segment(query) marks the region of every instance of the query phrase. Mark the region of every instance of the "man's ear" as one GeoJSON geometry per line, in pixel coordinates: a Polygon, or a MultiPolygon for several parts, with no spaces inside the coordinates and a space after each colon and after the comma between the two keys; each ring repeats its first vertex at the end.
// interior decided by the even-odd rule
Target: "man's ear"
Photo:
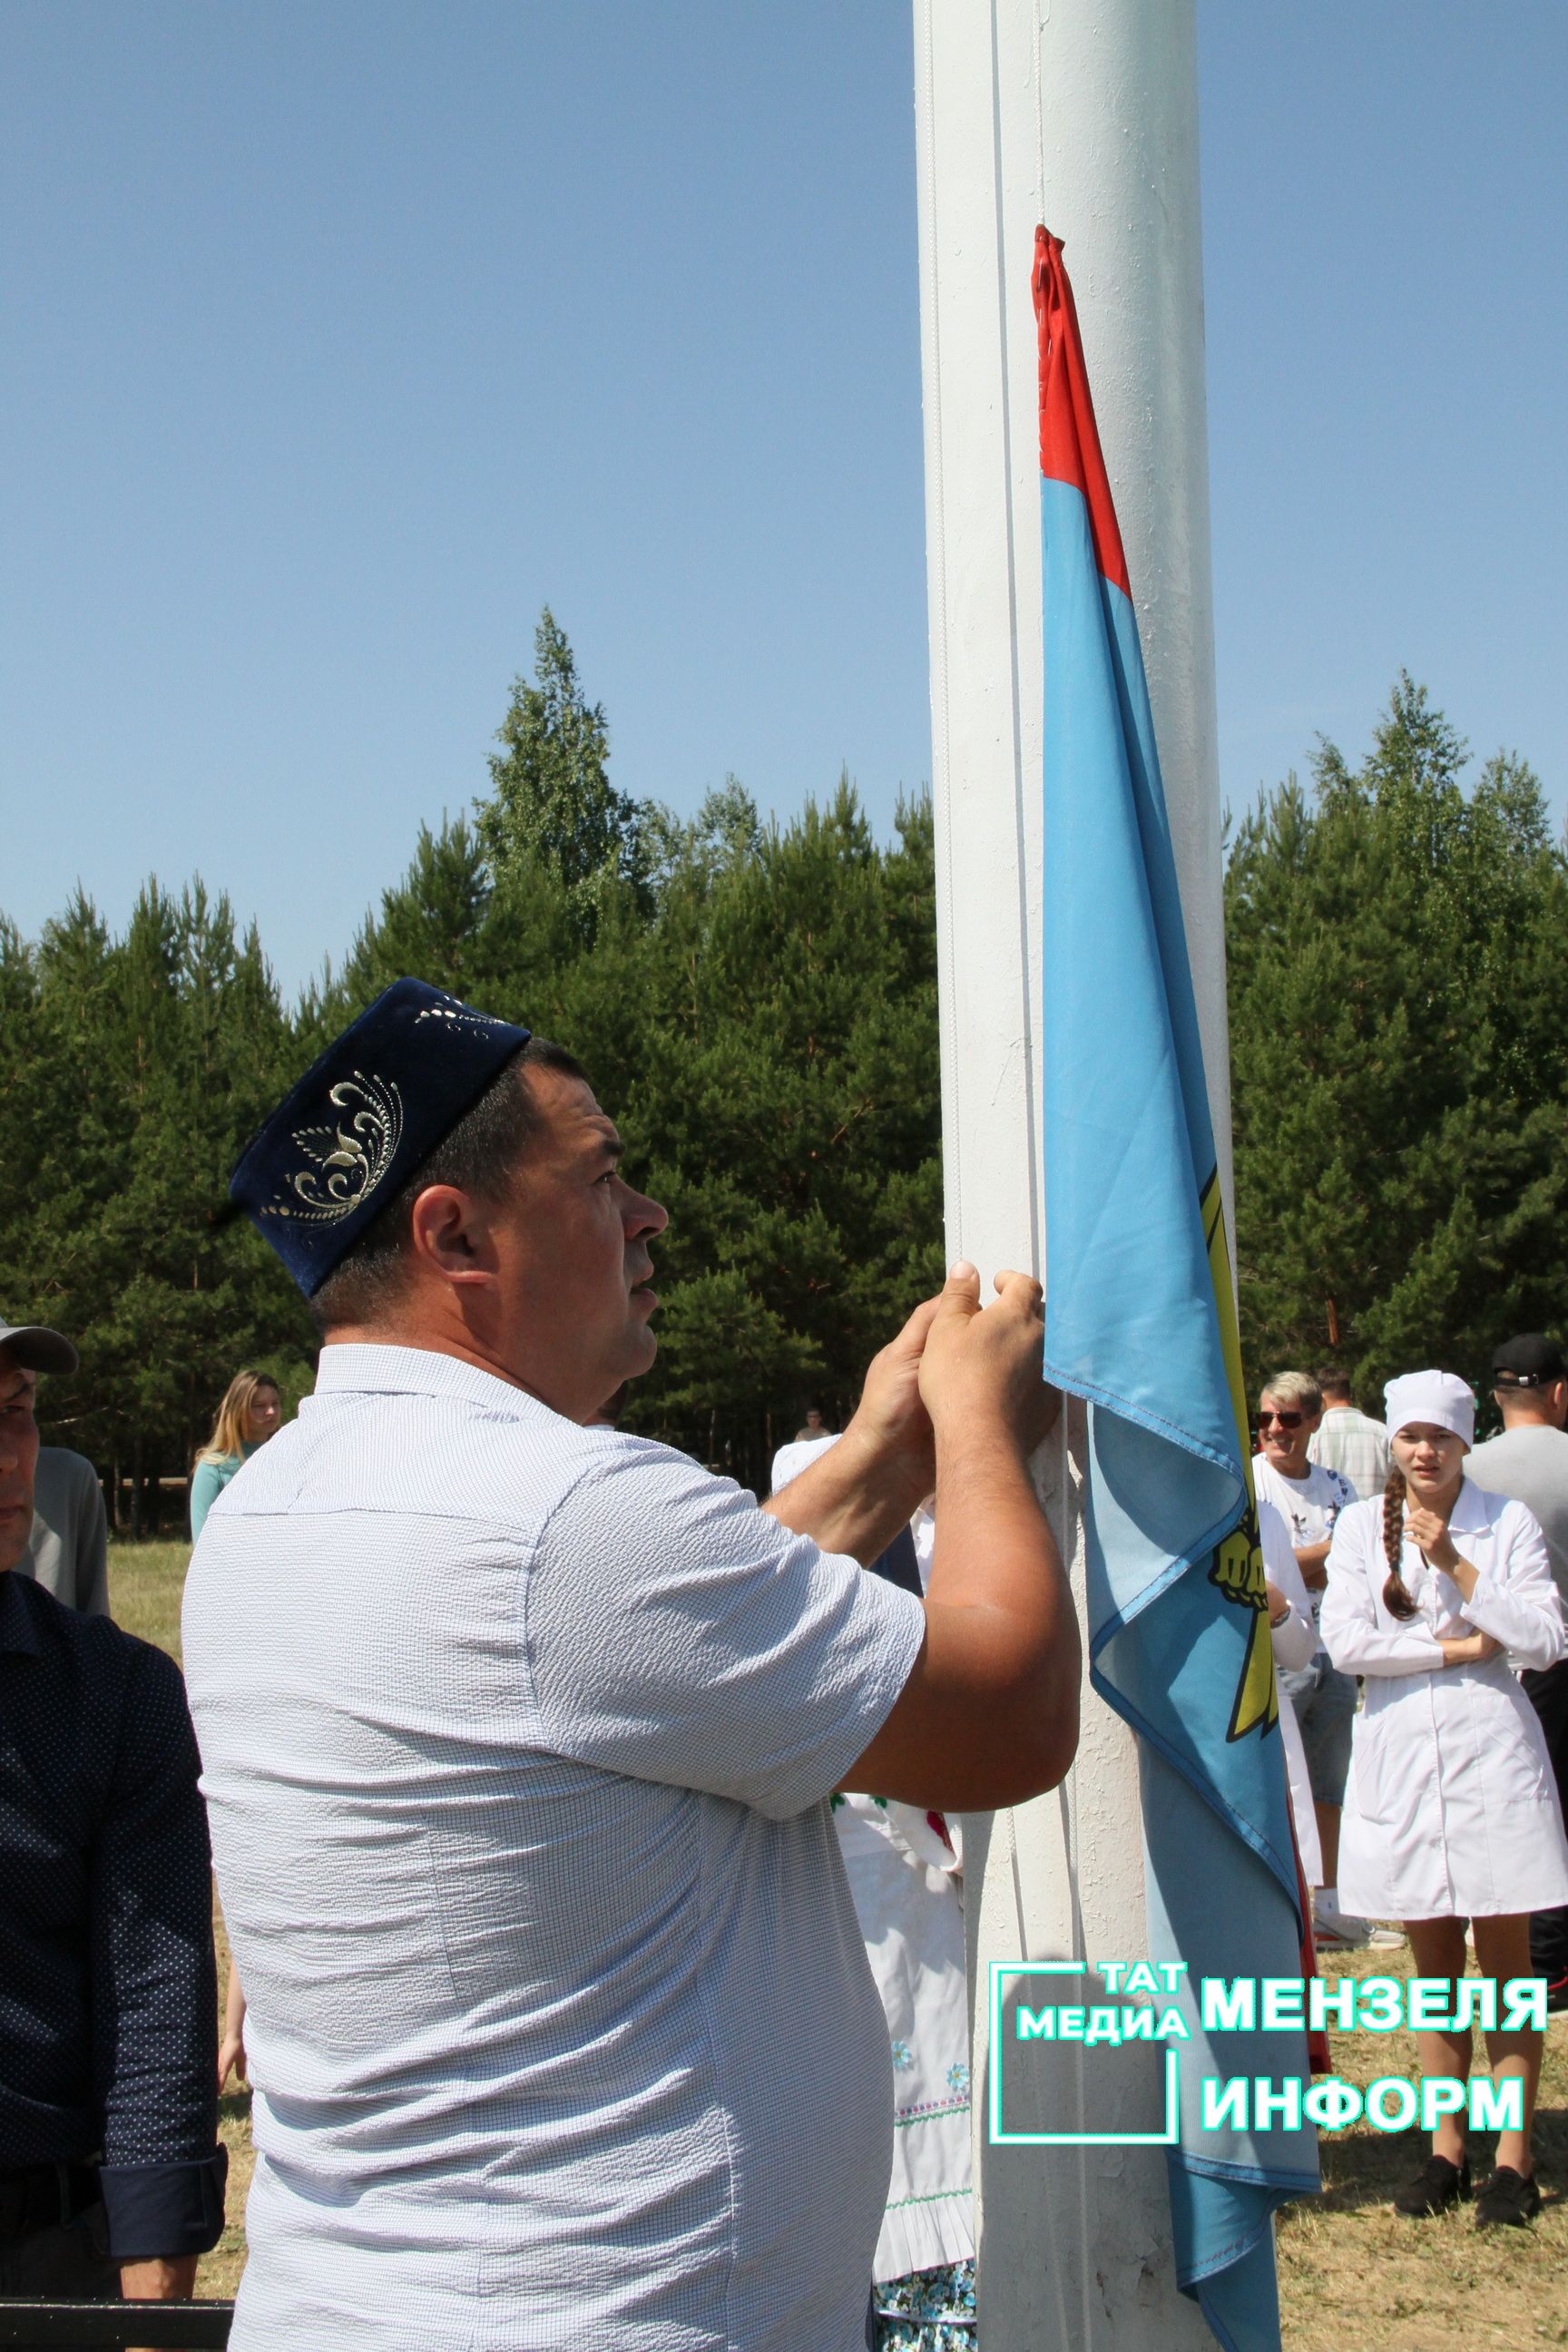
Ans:
{"type": "Polygon", "coordinates": [[[422,1190],[414,1202],[410,1223],[410,1247],[417,1267],[448,1283],[468,1285],[489,1282],[496,1272],[491,1212],[488,1203],[456,1186],[434,1184],[422,1190]]]}

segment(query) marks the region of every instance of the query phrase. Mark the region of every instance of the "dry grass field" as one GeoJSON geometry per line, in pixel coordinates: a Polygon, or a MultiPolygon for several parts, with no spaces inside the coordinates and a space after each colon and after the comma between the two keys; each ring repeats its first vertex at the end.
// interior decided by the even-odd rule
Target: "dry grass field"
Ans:
{"type": "MultiPolygon", "coordinates": [[[[1388,2205],[1392,2190],[1417,2168],[1426,2148],[1418,2135],[1387,2136],[1362,2127],[1321,2138],[1323,2196],[1285,2210],[1278,2228],[1279,2265],[1286,2352],[1531,2352],[1531,2347],[1568,2343],[1568,2015],[1552,2020],[1535,2145],[1546,2206],[1532,2230],[1479,2232],[1467,2208],[1427,2223],[1404,2221],[1388,2205]]],[[[168,1543],[112,1549],[110,1558],[111,1602],[120,1622],[179,1655],[179,1598],[189,1547],[168,1543]]],[[[203,2265],[198,2294],[232,2294],[244,2263],[243,2210],[252,2167],[248,2095],[224,2098],[221,2129],[230,2151],[229,2225],[219,2246],[203,2265]]],[[[1332,2037],[1333,2069],[1341,2077],[1364,2084],[1384,2074],[1413,2074],[1415,2048],[1409,2036],[1346,2033],[1332,2037]]],[[[1353,1955],[1326,1963],[1327,1973],[1407,1974],[1407,1952],[1353,1955]]],[[[226,1979],[226,1953],[219,1918],[220,1982],[226,1979]]],[[[1483,2171],[1489,2140],[1475,2151],[1483,2171]]]]}
{"type": "MultiPolygon", "coordinates": [[[[1544,2210],[1531,2229],[1478,2231],[1467,2206],[1432,2221],[1413,2223],[1393,2212],[1392,2191],[1418,2169],[1426,2147],[1420,2134],[1385,2135],[1364,2127],[1320,2137],[1323,2196],[1286,2210],[1278,2228],[1279,2268],[1287,2352],[1499,2352],[1568,2342],[1568,2015],[1551,2019],[1534,2141],[1544,2210]]],[[[1414,2075],[1414,2039],[1406,2034],[1335,2033],[1331,2044],[1335,2074],[1364,2086],[1383,2074],[1414,2075]]],[[[1408,1951],[1349,1955],[1325,1963],[1325,1974],[1409,1974],[1408,1951]]],[[[1482,2135],[1471,2154],[1478,2179],[1489,2166],[1491,2136],[1482,2135]]]]}

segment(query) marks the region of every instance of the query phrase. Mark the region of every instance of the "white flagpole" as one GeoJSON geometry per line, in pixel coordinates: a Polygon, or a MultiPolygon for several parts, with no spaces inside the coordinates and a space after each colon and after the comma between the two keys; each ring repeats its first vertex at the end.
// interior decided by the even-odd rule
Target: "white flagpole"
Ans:
{"type": "MultiPolygon", "coordinates": [[[[1230,1159],[1208,522],[1194,0],[915,0],[915,61],[947,1242],[988,1276],[1002,1264],[1041,1265],[1039,941],[1045,919],[1040,866],[1041,603],[1036,338],[1029,278],[1037,222],[1063,238],[1138,612],[1186,920],[1227,1213],[1230,1159]]],[[[1213,2339],[1173,2279],[1163,2152],[1150,2147],[990,2146],[987,2135],[989,1965],[1022,1958],[1131,1960],[1146,1953],[1136,1763],[1131,1736],[1086,1686],[1079,1760],[1063,1791],[1012,1812],[967,1823],[983,2352],[1195,2352],[1213,2339]]],[[[1095,2056],[1058,2047],[1043,2114],[1008,2117],[1009,2128],[1103,2130],[1146,2122],[1095,2056]]],[[[1082,1596],[1071,1417],[1043,1473],[1047,1503],[1082,1596]]]]}

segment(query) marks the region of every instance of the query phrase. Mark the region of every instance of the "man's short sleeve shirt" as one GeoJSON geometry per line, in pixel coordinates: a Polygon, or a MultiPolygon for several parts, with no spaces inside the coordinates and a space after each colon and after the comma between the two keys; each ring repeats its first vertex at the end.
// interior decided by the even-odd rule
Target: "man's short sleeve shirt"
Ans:
{"type": "Polygon", "coordinates": [[[889,2165],[889,2048],[825,1801],[889,1715],[924,1636],[920,1603],[777,1526],[738,1491],[664,1446],[565,1423],[521,1391],[448,1357],[358,1346],[324,1350],[319,1391],[213,1507],[186,1589],[185,1654],[225,1913],[247,1997],[259,2158],[235,2350],[285,2338],[324,2347],[479,2340],[502,2308],[520,2317],[506,2340],[631,2352],[847,2352],[858,2345],[889,2165]]]}

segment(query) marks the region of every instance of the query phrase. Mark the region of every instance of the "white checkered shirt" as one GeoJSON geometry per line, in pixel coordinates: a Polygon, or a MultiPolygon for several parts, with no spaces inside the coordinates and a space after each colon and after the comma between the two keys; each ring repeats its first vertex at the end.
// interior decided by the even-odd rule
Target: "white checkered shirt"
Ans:
{"type": "Polygon", "coordinates": [[[1339,1472],[1349,1483],[1361,1501],[1382,1496],[1389,1473],[1391,1454],[1386,1427],[1353,1407],[1332,1407],[1324,1412],[1320,1426],[1309,1442],[1308,1455],[1310,1462],[1339,1472]]]}

